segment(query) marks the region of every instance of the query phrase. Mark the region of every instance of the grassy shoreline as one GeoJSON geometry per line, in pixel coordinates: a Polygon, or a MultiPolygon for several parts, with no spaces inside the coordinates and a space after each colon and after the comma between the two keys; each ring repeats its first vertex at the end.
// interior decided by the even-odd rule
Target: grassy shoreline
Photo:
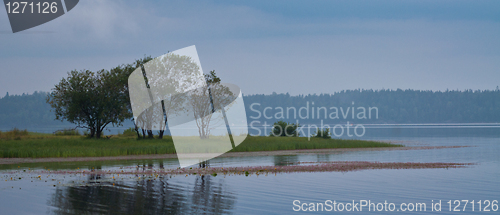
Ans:
{"type": "MultiPolygon", "coordinates": [[[[152,139],[138,140],[132,136],[114,136],[109,139],[90,139],[80,136],[57,136],[49,134],[39,134],[31,133],[19,138],[7,140],[0,138],[0,158],[37,158],[82,157],[98,157],[113,156],[136,155],[171,154],[175,154],[175,150],[172,139],[168,136],[163,139],[152,139]]],[[[362,148],[387,147],[401,147],[401,145],[373,141],[355,140],[312,138],[309,141],[307,137],[260,137],[248,136],[245,141],[229,152],[245,152],[268,151],[287,150],[310,149],[362,148]]]]}

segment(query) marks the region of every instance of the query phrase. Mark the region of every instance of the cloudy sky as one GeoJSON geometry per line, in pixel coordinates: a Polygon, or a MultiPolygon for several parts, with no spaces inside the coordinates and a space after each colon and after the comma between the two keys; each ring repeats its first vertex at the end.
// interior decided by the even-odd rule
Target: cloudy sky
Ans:
{"type": "Polygon", "coordinates": [[[471,89],[495,89],[500,83],[500,1],[295,1],[291,0],[211,1],[188,1],[82,0],[74,9],[59,18],[35,28],[13,34],[5,10],[0,11],[0,95],[30,93],[34,91],[49,91],[69,71],[76,69],[109,69],[120,64],[129,63],[146,55],[156,56],[192,45],[196,45],[204,73],[215,69],[223,81],[239,85],[245,94],[292,93],[290,94],[329,93],[347,89],[418,89],[422,90],[471,89]]]}

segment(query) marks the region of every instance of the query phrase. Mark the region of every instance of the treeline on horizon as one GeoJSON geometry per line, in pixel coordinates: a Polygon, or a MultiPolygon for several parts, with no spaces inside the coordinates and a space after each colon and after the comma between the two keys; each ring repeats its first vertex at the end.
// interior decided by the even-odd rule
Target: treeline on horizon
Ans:
{"type": "MultiPolygon", "coordinates": [[[[250,121],[257,120],[249,118],[259,115],[250,109],[251,103],[259,103],[262,105],[254,105],[253,109],[257,109],[262,113],[264,108],[269,107],[281,107],[286,110],[287,107],[294,107],[298,110],[302,107],[306,107],[307,102],[311,103],[314,102],[314,107],[326,107],[326,110],[332,107],[343,108],[345,112],[350,106],[356,108],[355,115],[358,107],[365,107],[368,116],[368,107],[376,107],[378,110],[378,120],[373,115],[371,119],[352,119],[351,114],[345,119],[344,119],[340,110],[338,114],[340,119],[324,119],[323,115],[319,118],[302,120],[304,119],[299,119],[300,124],[313,123],[318,124],[321,119],[328,124],[341,122],[370,123],[493,123],[500,122],[500,91],[497,86],[497,90],[466,90],[462,91],[454,90],[441,91],[403,90],[399,89],[395,90],[345,90],[332,94],[315,94],[291,96],[290,94],[281,94],[273,93],[269,95],[252,95],[244,96],[245,105],[247,109],[247,116],[250,121]]],[[[267,120],[261,117],[260,121],[272,122],[277,121],[273,119],[267,120]]],[[[296,122],[292,119],[284,119],[284,121],[296,122]]],[[[271,111],[269,108],[268,113],[275,113],[278,111],[271,111]]],[[[328,114],[332,111],[328,110],[328,114]]]]}
{"type": "MultiPolygon", "coordinates": [[[[270,107],[267,114],[274,116],[276,107],[281,107],[285,109],[289,107],[294,107],[298,110],[309,102],[310,106],[314,101],[314,107],[334,107],[347,109],[349,107],[378,107],[378,118],[362,119],[343,118],[339,112],[340,119],[325,119],[321,117],[327,124],[349,121],[355,123],[495,123],[500,122],[500,89],[495,90],[433,91],[409,90],[346,90],[331,94],[314,94],[293,96],[289,94],[280,94],[274,93],[267,95],[262,94],[250,95],[244,95],[244,99],[249,123],[255,120],[265,121],[271,124],[279,120],[295,122],[294,118],[282,119],[266,119],[262,116],[258,119],[250,118],[257,116],[256,111],[251,111],[250,106],[255,103],[260,103],[252,108],[263,113],[263,108],[270,107]]],[[[0,128],[27,128],[41,126],[73,126],[67,122],[56,121],[50,106],[46,101],[48,92],[34,92],[33,94],[11,95],[7,94],[0,99],[0,128]]],[[[300,124],[319,123],[320,119],[299,119],[300,124]]],[[[125,122],[124,127],[133,127],[132,122],[125,122]]]]}
{"type": "Polygon", "coordinates": [[[13,128],[30,128],[39,126],[43,126],[47,127],[52,126],[71,126],[72,124],[55,120],[55,114],[51,110],[51,106],[46,101],[48,94],[47,92],[42,92],[36,91],[32,94],[12,95],[7,92],[5,96],[0,99],[0,128],[6,129],[13,128]]]}

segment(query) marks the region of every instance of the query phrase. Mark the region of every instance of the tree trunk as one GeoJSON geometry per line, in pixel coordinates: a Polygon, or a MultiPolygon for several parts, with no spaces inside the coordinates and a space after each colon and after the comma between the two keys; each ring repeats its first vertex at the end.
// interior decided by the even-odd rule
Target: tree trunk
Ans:
{"type": "Polygon", "coordinates": [[[96,134],[96,139],[100,139],[102,134],[102,131],[99,129],[97,129],[96,134]]]}
{"type": "Polygon", "coordinates": [[[153,139],[154,137],[153,131],[151,130],[147,130],[148,137],[149,139],[153,139]]]}
{"type": "Polygon", "coordinates": [[[91,134],[90,132],[90,138],[93,138],[95,135],[95,129],[94,128],[90,129],[91,134]]]}
{"type": "Polygon", "coordinates": [[[136,127],[135,126],[135,130],[138,137],[139,140],[141,136],[140,137],[139,129],[136,127]]]}
{"type": "Polygon", "coordinates": [[[163,137],[163,135],[165,130],[160,130],[159,133],[159,139],[162,139],[163,137]]]}
{"type": "Polygon", "coordinates": [[[139,140],[140,139],[140,135],[138,126],[135,124],[135,120],[134,123],[134,128],[137,134],[139,140]]]}

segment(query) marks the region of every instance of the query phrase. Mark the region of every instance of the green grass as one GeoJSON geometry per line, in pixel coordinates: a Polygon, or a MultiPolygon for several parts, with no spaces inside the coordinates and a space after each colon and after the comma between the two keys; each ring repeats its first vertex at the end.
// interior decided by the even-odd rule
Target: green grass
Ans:
{"type": "MultiPolygon", "coordinates": [[[[92,157],[111,156],[134,155],[159,154],[172,154],[176,152],[171,138],[167,135],[164,139],[138,140],[133,136],[128,136],[124,135],[114,136],[109,139],[89,139],[82,136],[71,135],[69,136],[58,136],[50,134],[29,133],[29,134],[18,135],[13,138],[0,139],[0,158],[36,158],[59,157],[92,157]]],[[[255,137],[249,136],[246,140],[231,151],[236,152],[266,151],[283,150],[308,149],[347,148],[379,147],[396,147],[400,145],[371,141],[311,138],[309,142],[307,137],[255,137]]]]}
{"type": "Polygon", "coordinates": [[[176,153],[171,140],[137,140],[133,138],[91,139],[83,137],[65,136],[59,136],[56,138],[49,138],[27,139],[4,141],[0,141],[0,157],[7,158],[33,158],[56,157],[94,157],[109,156],[132,155],[155,154],[163,154],[176,153]]]}

